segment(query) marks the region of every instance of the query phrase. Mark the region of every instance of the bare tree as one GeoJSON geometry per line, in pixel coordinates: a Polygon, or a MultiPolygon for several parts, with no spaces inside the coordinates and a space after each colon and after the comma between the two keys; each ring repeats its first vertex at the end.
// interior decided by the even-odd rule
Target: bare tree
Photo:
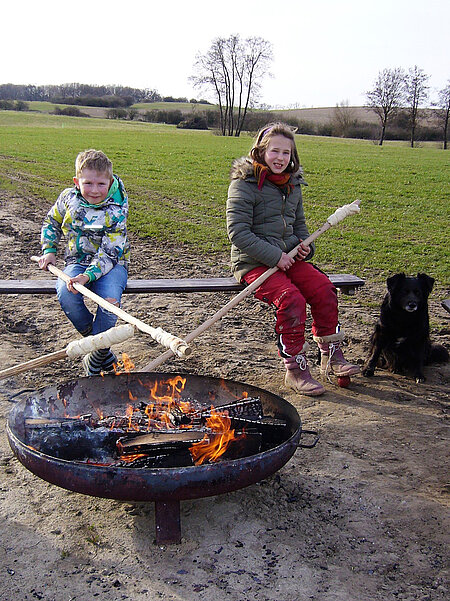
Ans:
{"type": "Polygon", "coordinates": [[[405,91],[407,107],[409,117],[410,131],[410,137],[411,147],[414,147],[416,130],[419,119],[419,108],[428,98],[428,91],[429,87],[427,83],[429,76],[425,74],[423,70],[416,66],[410,70],[405,79],[405,91]]]}
{"type": "Polygon", "coordinates": [[[380,119],[381,129],[379,144],[381,146],[384,140],[388,123],[396,114],[402,103],[404,92],[404,85],[405,73],[403,69],[399,68],[390,69],[386,68],[379,72],[378,76],[375,82],[373,90],[367,92],[366,96],[368,103],[368,107],[372,109],[380,119]]]}
{"type": "Polygon", "coordinates": [[[198,53],[194,67],[197,73],[190,78],[196,87],[209,89],[217,99],[220,116],[220,126],[222,135],[240,136],[249,107],[256,101],[263,76],[268,74],[266,69],[272,60],[272,45],[267,41],[258,37],[251,37],[241,42],[239,35],[232,35],[227,38],[216,38],[207,53],[203,55],[198,53]]]}
{"type": "Polygon", "coordinates": [[[349,105],[349,101],[345,100],[337,104],[333,112],[333,128],[335,131],[335,135],[342,137],[344,137],[348,135],[350,129],[357,124],[357,120],[355,114],[353,110],[349,105]]]}
{"type": "Polygon", "coordinates": [[[443,133],[443,150],[447,149],[448,127],[450,112],[450,79],[446,86],[438,92],[439,99],[437,104],[438,108],[436,115],[440,126],[442,127],[443,133]]]}

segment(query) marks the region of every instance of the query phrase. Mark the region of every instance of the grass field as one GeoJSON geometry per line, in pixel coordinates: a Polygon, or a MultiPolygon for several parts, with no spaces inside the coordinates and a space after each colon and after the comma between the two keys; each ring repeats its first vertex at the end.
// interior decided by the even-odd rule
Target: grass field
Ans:
{"type": "MultiPolygon", "coordinates": [[[[180,130],[170,126],[131,122],[63,117],[46,114],[2,111],[0,115],[0,186],[26,197],[31,195],[42,199],[43,213],[55,201],[60,190],[71,184],[75,156],[79,150],[92,147],[104,150],[113,161],[115,170],[124,180],[130,199],[130,229],[140,235],[181,244],[191,244],[201,253],[228,251],[225,223],[225,207],[231,160],[247,153],[252,141],[250,137],[224,138],[211,133],[180,130]]],[[[382,148],[367,141],[298,136],[297,143],[308,186],[304,191],[304,203],[310,231],[319,227],[336,208],[357,198],[362,199],[361,214],[349,218],[328,232],[318,241],[315,262],[324,268],[381,278],[396,271],[416,272],[425,271],[439,280],[440,284],[448,284],[449,274],[448,230],[449,212],[449,153],[431,146],[412,149],[405,144],[387,143],[382,148]]]]}
{"type": "Polygon", "coordinates": [[[207,110],[218,110],[217,106],[212,104],[208,104],[173,102],[156,102],[152,103],[137,103],[132,106],[135,108],[146,110],[180,110],[184,113],[190,113],[194,111],[201,112],[207,110]]]}
{"type": "MultiPolygon", "coordinates": [[[[184,113],[202,112],[205,110],[217,110],[217,106],[213,105],[193,103],[169,102],[156,102],[152,103],[137,103],[131,106],[141,111],[162,110],[172,110],[170,111],[180,110],[184,113]]],[[[62,104],[55,104],[50,102],[40,101],[29,101],[28,103],[29,110],[44,113],[54,113],[56,107],[61,109],[74,105],[62,104]]],[[[109,109],[108,108],[81,106],[75,105],[80,111],[85,112],[92,111],[93,108],[98,108],[106,113],[109,109]]]]}

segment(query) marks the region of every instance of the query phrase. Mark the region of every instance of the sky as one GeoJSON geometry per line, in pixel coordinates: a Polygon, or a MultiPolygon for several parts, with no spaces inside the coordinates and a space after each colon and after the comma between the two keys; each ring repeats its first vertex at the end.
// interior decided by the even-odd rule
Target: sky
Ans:
{"type": "Polygon", "coordinates": [[[0,38],[0,83],[41,85],[71,83],[119,85],[156,90],[162,96],[214,99],[206,91],[193,88],[189,80],[193,74],[196,55],[207,52],[215,38],[238,34],[242,39],[258,36],[272,43],[274,60],[262,82],[260,103],[274,108],[315,107],[332,107],[342,103],[357,106],[365,104],[365,93],[373,88],[379,72],[385,68],[403,67],[406,71],[416,65],[429,75],[430,101],[436,99],[437,91],[445,87],[450,77],[448,26],[450,22],[450,2],[446,0],[283,0],[229,1],[202,0],[157,2],[137,0],[129,3],[115,0],[73,0],[69,3],[59,0],[5,2],[1,9],[2,31],[0,38]]]}

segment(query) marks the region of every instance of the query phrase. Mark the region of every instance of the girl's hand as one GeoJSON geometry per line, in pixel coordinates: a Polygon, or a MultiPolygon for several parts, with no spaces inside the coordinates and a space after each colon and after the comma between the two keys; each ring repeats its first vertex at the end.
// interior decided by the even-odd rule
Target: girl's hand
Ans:
{"type": "Polygon", "coordinates": [[[56,265],[56,257],[55,253],[48,253],[39,257],[38,264],[39,268],[43,270],[47,270],[47,267],[49,264],[56,265]]]}
{"type": "Polygon", "coordinates": [[[279,261],[277,264],[278,268],[283,271],[287,271],[294,263],[294,259],[290,257],[290,256],[283,252],[279,261]]]}
{"type": "Polygon", "coordinates": [[[298,261],[299,260],[301,261],[303,260],[309,255],[310,251],[310,247],[306,245],[305,246],[301,240],[300,243],[296,257],[298,261]]]}
{"type": "Polygon", "coordinates": [[[78,276],[70,278],[70,281],[67,282],[67,289],[71,292],[75,294],[79,293],[78,292],[74,287],[74,283],[78,283],[84,285],[89,281],[89,276],[88,276],[84,274],[79,274],[78,276]]]}

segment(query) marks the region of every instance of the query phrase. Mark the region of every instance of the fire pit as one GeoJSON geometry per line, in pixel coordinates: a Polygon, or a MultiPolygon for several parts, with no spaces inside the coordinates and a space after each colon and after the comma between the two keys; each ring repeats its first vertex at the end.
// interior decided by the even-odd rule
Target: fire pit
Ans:
{"type": "Polygon", "coordinates": [[[156,544],[176,543],[181,540],[180,501],[211,496],[236,490],[260,481],[280,469],[291,457],[298,447],[313,447],[317,441],[308,445],[299,443],[302,433],[301,420],[295,408],[284,399],[268,391],[238,382],[202,376],[136,372],[95,378],[83,378],[38,390],[14,406],[8,417],[7,434],[11,448],[21,463],[34,474],[51,483],[82,494],[127,501],[155,501],[156,544]],[[230,441],[216,457],[204,453],[203,448],[226,438],[230,441]],[[228,422],[227,437],[222,424],[216,432],[209,421],[216,413],[228,422]],[[155,396],[161,404],[155,411],[155,396]]]}

